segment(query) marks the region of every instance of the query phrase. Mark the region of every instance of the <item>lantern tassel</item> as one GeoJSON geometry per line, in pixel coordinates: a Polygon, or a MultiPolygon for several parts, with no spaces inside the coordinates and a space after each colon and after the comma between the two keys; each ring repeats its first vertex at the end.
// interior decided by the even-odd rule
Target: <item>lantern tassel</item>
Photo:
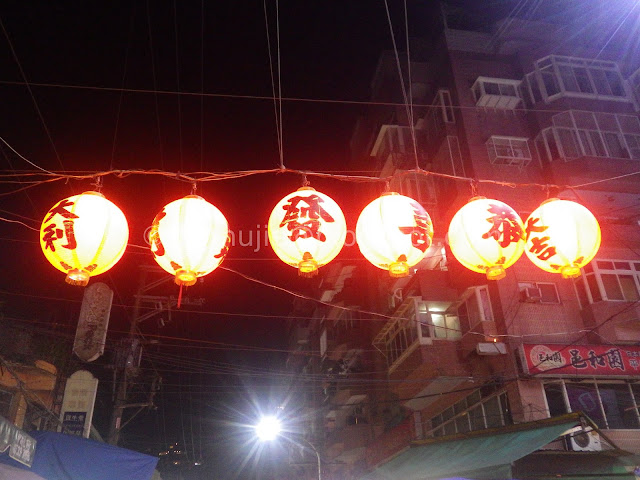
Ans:
{"type": "Polygon", "coordinates": [[[177,303],[177,308],[179,309],[181,306],[182,294],[183,286],[184,285],[180,284],[179,293],[177,303]]]}

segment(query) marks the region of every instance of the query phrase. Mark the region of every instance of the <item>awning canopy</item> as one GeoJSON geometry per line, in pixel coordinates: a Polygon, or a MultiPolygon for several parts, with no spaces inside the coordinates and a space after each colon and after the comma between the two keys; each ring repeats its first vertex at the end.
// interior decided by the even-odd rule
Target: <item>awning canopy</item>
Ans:
{"type": "Polygon", "coordinates": [[[4,455],[0,456],[0,462],[20,468],[26,469],[48,480],[150,480],[159,458],[77,436],[53,432],[39,431],[29,433],[37,442],[33,463],[31,468],[21,465],[4,455]]]}
{"type": "Polygon", "coordinates": [[[432,439],[414,443],[410,448],[364,477],[368,480],[423,480],[440,479],[459,476],[472,479],[511,479],[511,463],[535,451],[554,440],[568,430],[579,424],[579,416],[574,414],[539,421],[520,424],[487,431],[474,432],[453,438],[432,439]]]}

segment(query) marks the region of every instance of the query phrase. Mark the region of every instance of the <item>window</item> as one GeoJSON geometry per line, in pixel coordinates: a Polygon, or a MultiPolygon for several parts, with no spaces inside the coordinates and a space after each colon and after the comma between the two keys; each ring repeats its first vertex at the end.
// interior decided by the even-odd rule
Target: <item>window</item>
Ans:
{"type": "Polygon", "coordinates": [[[540,282],[519,282],[518,284],[520,292],[520,297],[521,301],[537,303],[556,304],[560,304],[560,298],[558,293],[556,283],[540,282]]]}
{"type": "Polygon", "coordinates": [[[541,92],[545,101],[549,101],[559,97],[568,96],[590,98],[603,98],[633,102],[627,93],[618,67],[615,62],[552,55],[534,62],[536,70],[525,77],[528,87],[531,103],[535,104],[537,100],[536,96],[541,92]]]}
{"type": "Polygon", "coordinates": [[[396,311],[392,319],[382,328],[373,341],[385,354],[389,369],[395,368],[407,354],[421,344],[431,344],[434,340],[459,340],[462,335],[460,324],[460,318],[455,310],[443,312],[429,312],[425,302],[421,301],[420,297],[409,297],[396,311]]]}
{"type": "Polygon", "coordinates": [[[492,164],[500,164],[524,166],[529,164],[531,160],[531,153],[528,144],[528,138],[493,136],[487,142],[487,146],[489,158],[492,164]]]}
{"type": "Polygon", "coordinates": [[[461,334],[459,317],[456,315],[431,313],[431,317],[434,328],[434,334],[435,338],[454,340],[461,338],[462,334],[461,334]]]}
{"type": "Polygon", "coordinates": [[[593,262],[583,268],[583,275],[575,280],[576,287],[579,298],[584,299],[589,303],[593,303],[601,301],[640,301],[640,262],[604,260],[591,261],[593,262]]]}
{"type": "Polygon", "coordinates": [[[552,119],[553,126],[543,130],[536,139],[539,154],[550,161],[560,158],[567,160],[585,156],[631,159],[640,159],[640,120],[637,116],[596,112],[590,112],[569,110],[555,115],[552,119]]]}
{"type": "Polygon", "coordinates": [[[513,424],[507,394],[504,392],[497,394],[492,390],[484,392],[480,388],[431,419],[431,428],[430,435],[436,437],[486,429],[513,424]]]}
{"type": "Polygon", "coordinates": [[[452,103],[451,96],[449,90],[443,89],[438,90],[438,98],[442,111],[443,118],[446,123],[455,123],[455,118],[452,103]]]}
{"type": "Polygon", "coordinates": [[[430,336],[429,326],[424,316],[426,309],[423,303],[418,301],[417,297],[410,297],[398,308],[394,315],[394,318],[388,322],[378,334],[373,343],[383,345],[384,351],[387,361],[388,367],[391,368],[404,354],[417,345],[423,336],[428,340],[430,336]]]}
{"type": "Polygon", "coordinates": [[[640,429],[640,417],[638,413],[638,403],[640,399],[640,385],[633,385],[628,383],[603,380],[578,382],[561,380],[544,383],[544,389],[550,416],[571,412],[583,412],[601,428],[614,429],[640,429]]]}
{"type": "Polygon", "coordinates": [[[472,91],[477,106],[504,109],[515,109],[521,102],[520,87],[521,81],[508,79],[484,77],[478,77],[472,87],[472,91]]]}

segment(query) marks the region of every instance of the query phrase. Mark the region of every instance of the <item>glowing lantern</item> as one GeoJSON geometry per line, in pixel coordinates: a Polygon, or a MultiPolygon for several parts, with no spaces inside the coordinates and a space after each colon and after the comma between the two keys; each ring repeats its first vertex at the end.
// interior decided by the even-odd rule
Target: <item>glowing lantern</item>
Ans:
{"type": "Polygon", "coordinates": [[[424,257],[432,241],[433,233],[433,228],[431,220],[428,214],[420,204],[411,198],[391,192],[384,194],[367,205],[360,214],[356,227],[356,239],[361,252],[367,260],[377,267],[388,271],[392,277],[402,277],[408,275],[409,268],[419,263],[424,257]]]}
{"type": "Polygon", "coordinates": [[[222,263],[230,245],[228,221],[217,208],[198,195],[190,195],[166,205],[154,218],[150,234],[151,249],[158,264],[167,272],[175,275],[175,284],[189,286],[196,284],[197,278],[210,273],[222,263]]]}
{"type": "Polygon", "coordinates": [[[485,273],[489,280],[498,280],[506,276],[505,270],[519,259],[523,252],[525,244],[525,235],[523,223],[517,212],[505,203],[483,197],[475,197],[455,214],[449,226],[448,239],[451,250],[458,261],[467,268],[478,273],[485,273]]]}
{"type": "Polygon", "coordinates": [[[586,207],[571,201],[555,199],[551,199],[544,202],[530,215],[526,222],[526,254],[535,265],[544,270],[553,273],[561,273],[564,278],[577,278],[580,274],[580,268],[586,265],[595,257],[601,242],[601,233],[599,225],[595,217],[586,207]]]}
{"type": "Polygon", "coordinates": [[[284,197],[272,210],[268,223],[268,232],[270,244],[277,256],[285,263],[298,269],[299,275],[307,277],[317,275],[318,268],[332,261],[343,247],[346,237],[346,222],[343,214],[337,203],[328,196],[310,187],[303,187],[284,197]]]}
{"type": "Polygon", "coordinates": [[[129,233],[126,218],[120,209],[98,192],[91,191],[66,198],[58,203],[49,210],[42,223],[40,231],[40,241],[43,252],[50,263],[59,270],[67,274],[65,281],[70,284],[84,286],[89,282],[90,277],[106,272],[115,265],[122,256],[127,245],[129,233]]]}

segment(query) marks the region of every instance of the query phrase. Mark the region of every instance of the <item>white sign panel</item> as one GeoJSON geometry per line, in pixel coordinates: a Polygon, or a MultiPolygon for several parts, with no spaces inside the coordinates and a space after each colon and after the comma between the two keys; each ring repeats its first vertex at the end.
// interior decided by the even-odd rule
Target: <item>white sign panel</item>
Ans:
{"type": "Polygon", "coordinates": [[[84,370],[80,370],[71,375],[67,380],[61,410],[61,418],[62,426],[61,430],[65,433],[78,435],[88,438],[90,430],[98,384],[98,380],[89,372],[84,370]]]}
{"type": "Polygon", "coordinates": [[[73,348],[74,353],[82,360],[86,362],[94,361],[104,353],[104,348],[110,315],[110,311],[113,297],[113,292],[105,283],[95,283],[85,289],[82,305],[73,348]]]}

